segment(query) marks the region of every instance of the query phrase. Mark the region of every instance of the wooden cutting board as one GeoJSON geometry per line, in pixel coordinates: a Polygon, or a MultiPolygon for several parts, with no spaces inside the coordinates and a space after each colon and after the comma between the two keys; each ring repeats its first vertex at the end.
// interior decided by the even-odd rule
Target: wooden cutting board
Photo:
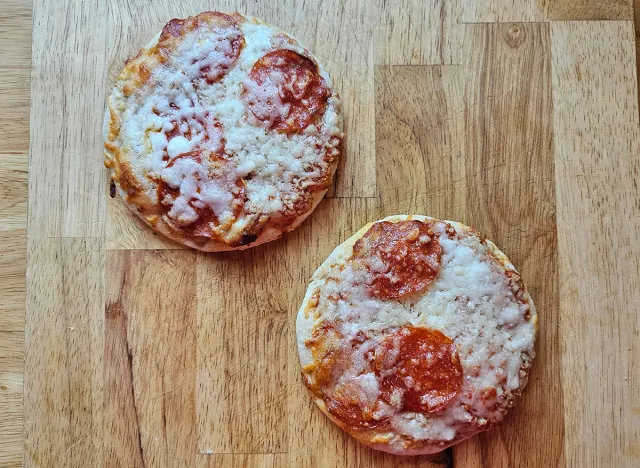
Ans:
{"type": "MultiPolygon", "coordinates": [[[[640,139],[631,0],[323,0],[224,1],[126,0],[34,0],[31,84],[23,441],[5,445],[14,455],[0,458],[0,465],[14,466],[23,444],[24,466],[45,467],[370,467],[631,467],[640,465],[640,341],[637,329],[640,298],[640,139]],[[186,250],[154,234],[128,213],[120,199],[111,199],[101,149],[102,108],[121,65],[169,20],[209,9],[236,10],[260,17],[300,38],[325,64],[343,97],[346,121],[346,147],[333,190],[307,221],[284,239],[242,253],[206,254],[186,250]],[[310,276],[333,248],[365,223],[395,213],[425,214],[469,223],[500,245],[522,273],[541,314],[536,363],[520,404],[500,427],[434,457],[400,458],[373,452],[344,435],[316,409],[300,380],[294,328],[295,315],[310,276]]],[[[0,349],[20,349],[13,330],[0,328],[0,349]]],[[[14,253],[15,233],[5,231],[2,249],[14,253]]],[[[8,16],[0,33],[9,43],[12,22],[8,16]]],[[[0,409],[11,407],[0,386],[0,409]]],[[[4,143],[20,137],[5,131],[4,143]]],[[[13,160],[2,153],[3,168],[13,160]]]]}

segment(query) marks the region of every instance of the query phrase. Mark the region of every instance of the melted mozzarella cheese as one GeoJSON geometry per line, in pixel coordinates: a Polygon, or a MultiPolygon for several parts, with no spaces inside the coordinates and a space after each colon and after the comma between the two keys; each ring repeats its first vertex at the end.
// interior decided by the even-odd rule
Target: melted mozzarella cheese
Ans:
{"type": "Polygon", "coordinates": [[[246,97],[247,101],[251,106],[252,113],[256,115],[259,119],[255,119],[254,123],[259,126],[259,121],[268,122],[268,126],[272,126],[277,120],[284,120],[289,114],[291,105],[283,102],[280,95],[279,86],[285,85],[282,73],[272,73],[266,77],[263,83],[259,84],[248,77],[243,84],[247,92],[246,97]]]}
{"type": "MultiPolygon", "coordinates": [[[[342,136],[339,100],[331,96],[323,114],[312,130],[289,135],[267,130],[248,110],[243,90],[247,88],[249,97],[257,85],[247,76],[255,62],[265,54],[280,47],[274,46],[274,38],[282,33],[272,27],[249,20],[240,24],[245,44],[235,64],[229,58],[232,47],[230,38],[235,37],[232,29],[221,29],[214,32],[197,30],[188,32],[166,64],[155,67],[148,82],[129,100],[115,90],[112,99],[119,101],[123,111],[120,137],[129,147],[128,155],[137,176],[147,183],[165,173],[168,162],[185,153],[197,150],[208,150],[217,154],[224,148],[224,156],[235,167],[226,180],[232,185],[240,178],[247,178],[245,188],[247,199],[244,211],[247,216],[254,214],[270,216],[294,207],[307,188],[332,171],[326,155],[337,153],[342,136]],[[216,75],[218,69],[222,78],[213,84],[206,83],[200,76],[203,68],[216,75]],[[214,127],[214,122],[219,122],[221,129],[214,127]],[[167,138],[169,131],[174,136],[167,138]]],[[[230,187],[225,187],[218,182],[209,203],[222,218],[233,215],[232,196],[222,196],[219,192],[231,193],[230,187]]],[[[181,198],[168,217],[177,216],[186,222],[196,216],[188,202],[181,198]]],[[[180,190],[185,199],[194,194],[192,181],[185,175],[180,190]]],[[[276,101],[273,106],[265,111],[287,113],[287,107],[276,101]]],[[[302,47],[293,43],[285,45],[298,52],[305,52],[302,47]]],[[[259,91],[273,94],[273,90],[265,85],[259,91]]],[[[321,70],[328,87],[332,86],[329,77],[321,70]]],[[[155,193],[150,185],[149,194],[155,193]]],[[[197,201],[205,195],[197,195],[197,201]]],[[[237,220],[239,226],[244,220],[237,220]]]]}
{"type": "MultiPolygon", "coordinates": [[[[170,140],[166,146],[167,153],[172,160],[179,155],[189,152],[192,150],[194,142],[191,141],[182,136],[176,136],[170,140]]],[[[157,136],[156,139],[160,139],[157,136]]]]}
{"type": "MultiPolygon", "coordinates": [[[[489,246],[461,225],[454,224],[458,231],[454,238],[447,237],[445,222],[440,222],[434,227],[442,250],[440,269],[433,283],[417,298],[393,301],[374,298],[366,287],[367,273],[354,269],[349,260],[353,243],[366,232],[365,228],[336,249],[316,273],[305,298],[305,305],[313,294],[319,294],[318,306],[310,312],[301,308],[297,319],[298,347],[303,367],[314,362],[305,341],[315,326],[325,322],[332,323],[348,342],[364,332],[372,343],[381,341],[389,332],[406,325],[423,326],[441,331],[456,344],[464,373],[463,388],[454,401],[441,413],[426,417],[421,414],[396,411],[391,423],[396,433],[418,440],[453,441],[459,427],[465,428],[474,417],[480,426],[488,420],[500,421],[506,411],[505,406],[495,408],[484,403],[481,396],[486,389],[495,389],[497,397],[505,399],[524,386],[520,370],[534,357],[535,321],[527,318],[536,315],[531,300],[517,301],[504,266],[497,261],[489,246]]],[[[354,361],[361,362],[359,348],[355,347],[354,361]]],[[[346,370],[347,375],[354,375],[353,370],[346,370]]],[[[386,218],[398,221],[403,217],[386,218]]]]}
{"type": "Polygon", "coordinates": [[[187,225],[198,219],[198,212],[192,207],[203,208],[209,208],[221,221],[228,216],[228,209],[233,201],[233,195],[228,189],[227,181],[223,178],[211,178],[206,168],[201,164],[190,158],[181,158],[175,160],[173,164],[162,170],[161,179],[174,189],[180,188],[180,193],[173,203],[169,216],[181,224],[187,225]]]}

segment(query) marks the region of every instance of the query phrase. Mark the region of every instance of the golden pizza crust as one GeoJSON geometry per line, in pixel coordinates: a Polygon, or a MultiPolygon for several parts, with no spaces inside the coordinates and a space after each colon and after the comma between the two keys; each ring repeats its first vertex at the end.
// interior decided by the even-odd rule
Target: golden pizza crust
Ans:
{"type": "MultiPolygon", "coordinates": [[[[299,355],[303,371],[303,381],[311,390],[313,386],[307,376],[316,366],[315,360],[307,346],[313,336],[313,332],[324,320],[316,308],[318,304],[318,292],[327,276],[335,265],[341,265],[351,257],[354,244],[365,235],[373,224],[382,221],[397,222],[405,220],[432,221],[442,221],[432,217],[417,215],[395,215],[367,224],[336,248],[316,271],[311,280],[301,306],[298,312],[296,327],[299,355]]],[[[492,423],[487,421],[467,427],[461,431],[457,431],[454,439],[449,441],[416,440],[397,434],[390,430],[384,431],[373,429],[353,429],[337,418],[328,411],[323,399],[312,390],[312,396],[318,407],[329,419],[363,444],[380,451],[401,455],[416,455],[437,453],[491,427],[492,423]]],[[[531,314],[528,323],[533,324],[534,334],[537,334],[537,315],[533,301],[512,264],[506,256],[493,242],[482,238],[475,229],[454,221],[441,220],[449,224],[459,232],[478,237],[489,249],[489,253],[504,269],[505,273],[513,274],[523,291],[520,301],[529,305],[531,314]]],[[[507,404],[510,408],[526,385],[531,361],[520,369],[520,386],[507,404]]],[[[425,291],[417,294],[422,295],[425,291]]]]}
{"type": "Polygon", "coordinates": [[[205,12],[183,20],[172,19],[155,38],[134,57],[128,60],[119,77],[105,113],[103,129],[105,166],[111,170],[112,179],[116,184],[117,192],[133,212],[156,231],[177,242],[192,248],[204,251],[218,251],[241,250],[274,240],[299,226],[314,209],[327,192],[332,182],[342,150],[342,127],[341,104],[326,72],[313,55],[289,35],[257,19],[246,17],[238,13],[228,15],[216,12],[205,12]],[[182,38],[191,31],[209,25],[225,26],[232,24],[241,25],[246,23],[268,26],[277,38],[288,46],[312,60],[327,83],[331,110],[336,112],[339,120],[337,125],[340,130],[335,136],[337,144],[331,154],[326,154],[324,160],[327,166],[322,178],[305,188],[304,197],[294,211],[281,216],[274,215],[264,216],[255,213],[230,227],[223,237],[215,238],[211,237],[191,236],[180,229],[167,218],[157,195],[157,184],[142,175],[143,169],[130,157],[133,151],[121,138],[121,129],[127,100],[148,81],[154,68],[162,65],[178,47],[182,38]]]}

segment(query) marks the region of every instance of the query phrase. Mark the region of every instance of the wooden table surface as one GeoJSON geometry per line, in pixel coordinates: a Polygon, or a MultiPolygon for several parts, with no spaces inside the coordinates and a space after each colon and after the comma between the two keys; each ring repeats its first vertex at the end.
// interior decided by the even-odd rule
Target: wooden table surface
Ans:
{"type": "Polygon", "coordinates": [[[352,467],[640,467],[640,344],[638,321],[640,298],[640,140],[632,0],[323,0],[223,1],[129,0],[0,0],[0,363],[0,466],[79,467],[352,467]],[[182,249],[154,235],[128,214],[120,200],[109,200],[106,172],[102,165],[100,128],[105,98],[121,64],[169,20],[208,9],[237,10],[261,17],[299,37],[325,63],[344,99],[347,145],[333,190],[301,228],[279,241],[241,253],[208,255],[182,249]],[[294,336],[294,317],[311,273],[334,247],[366,222],[386,215],[409,212],[459,220],[475,226],[502,247],[521,271],[539,309],[541,324],[534,370],[519,406],[500,427],[434,457],[400,458],[375,453],[342,434],[314,406],[300,380],[294,336]]]}

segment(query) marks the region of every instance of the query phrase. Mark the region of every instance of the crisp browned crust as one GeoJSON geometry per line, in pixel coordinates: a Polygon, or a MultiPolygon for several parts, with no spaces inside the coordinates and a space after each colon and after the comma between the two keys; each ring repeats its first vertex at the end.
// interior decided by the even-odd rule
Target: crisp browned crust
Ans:
{"type": "MultiPolygon", "coordinates": [[[[167,62],[176,51],[187,34],[200,28],[221,27],[241,27],[244,23],[263,24],[259,20],[247,18],[237,12],[230,15],[217,12],[205,12],[196,16],[183,19],[173,19],[166,24],[161,33],[136,55],[128,60],[118,79],[105,116],[104,134],[105,142],[105,166],[111,170],[112,178],[117,186],[117,191],[129,207],[147,224],[157,231],[175,241],[193,248],[205,251],[219,251],[244,249],[276,239],[296,227],[311,213],[330,187],[342,148],[342,133],[334,135],[334,149],[326,153],[327,167],[320,177],[306,184],[295,203],[278,213],[271,213],[267,216],[259,213],[247,213],[240,223],[234,223],[225,231],[221,225],[206,237],[194,236],[171,221],[166,215],[167,209],[159,203],[157,192],[157,181],[142,174],[140,167],[132,161],[132,151],[121,137],[125,104],[128,99],[138,99],[137,92],[147,85],[152,76],[153,70],[167,62]]],[[[291,37],[274,29],[275,36],[285,38],[311,61],[326,75],[321,66],[309,51],[303,48],[291,37]]],[[[336,92],[330,86],[329,90],[335,111],[340,115],[340,105],[336,92]]],[[[244,35],[240,47],[244,47],[244,35]]]]}

